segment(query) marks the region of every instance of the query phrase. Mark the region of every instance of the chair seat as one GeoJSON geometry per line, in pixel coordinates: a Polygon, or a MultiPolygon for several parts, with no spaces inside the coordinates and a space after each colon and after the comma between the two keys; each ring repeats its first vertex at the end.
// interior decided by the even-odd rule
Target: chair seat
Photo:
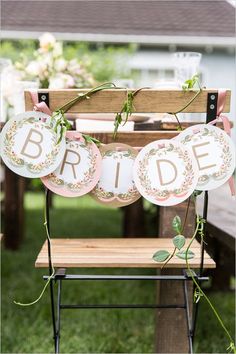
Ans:
{"type": "MultiPolygon", "coordinates": [[[[162,238],[123,238],[71,239],[51,239],[52,253],[52,260],[54,267],[73,268],[83,267],[94,268],[161,268],[163,263],[154,261],[152,257],[155,252],[159,250],[167,250],[172,254],[173,248],[172,239],[162,238]]],[[[199,268],[201,251],[200,244],[195,240],[190,248],[196,256],[188,261],[192,268],[199,268]]],[[[35,263],[35,267],[48,267],[47,241],[45,241],[35,263]]],[[[166,266],[166,268],[186,268],[186,261],[174,256],[166,266]]],[[[205,251],[204,256],[204,268],[215,268],[215,263],[205,251]]]]}

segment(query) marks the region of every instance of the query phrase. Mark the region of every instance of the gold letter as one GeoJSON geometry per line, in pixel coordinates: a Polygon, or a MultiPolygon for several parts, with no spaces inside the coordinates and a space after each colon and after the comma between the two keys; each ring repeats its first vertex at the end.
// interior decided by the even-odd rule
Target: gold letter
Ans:
{"type": "Polygon", "coordinates": [[[216,166],[216,164],[209,165],[202,167],[200,165],[199,158],[204,157],[210,154],[206,153],[205,153],[198,155],[197,156],[196,148],[210,144],[210,142],[205,142],[203,143],[194,145],[193,147],[192,145],[193,152],[197,162],[199,170],[202,170],[210,168],[216,166]]]}
{"type": "Polygon", "coordinates": [[[34,129],[31,128],[26,139],[22,149],[21,152],[21,154],[31,158],[34,159],[36,159],[41,155],[42,151],[42,147],[40,145],[43,139],[43,135],[38,131],[34,129]],[[28,143],[31,143],[37,146],[38,146],[38,153],[35,155],[31,155],[25,152],[26,146],[27,148],[28,143]],[[38,141],[32,140],[32,135],[33,133],[38,134],[38,135],[40,138],[40,140],[38,141]]]}
{"type": "Polygon", "coordinates": [[[161,160],[156,160],[157,168],[160,181],[160,183],[162,186],[170,184],[176,179],[177,175],[177,170],[175,165],[171,161],[164,159],[159,159],[161,160]],[[172,179],[173,180],[168,181],[164,183],[162,176],[160,165],[161,162],[168,163],[173,167],[175,175],[174,176],[172,179]]]}
{"type": "Polygon", "coordinates": [[[65,164],[71,165],[73,173],[74,179],[76,179],[76,175],[75,168],[74,166],[79,164],[81,159],[79,154],[76,152],[72,150],[68,149],[66,149],[63,160],[61,167],[60,174],[62,175],[64,170],[65,164]],[[77,162],[70,162],[66,160],[67,158],[68,152],[70,152],[78,157],[78,158],[77,162]]]}
{"type": "Polygon", "coordinates": [[[117,163],[116,173],[115,184],[115,188],[118,188],[118,182],[119,176],[120,166],[120,162],[117,163]]]}

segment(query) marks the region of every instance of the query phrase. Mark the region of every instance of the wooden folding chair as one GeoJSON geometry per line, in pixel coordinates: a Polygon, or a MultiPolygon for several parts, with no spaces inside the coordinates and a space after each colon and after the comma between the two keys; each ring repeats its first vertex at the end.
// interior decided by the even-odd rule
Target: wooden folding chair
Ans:
{"type": "MultiPolygon", "coordinates": [[[[64,238],[51,239],[51,244],[47,239],[38,255],[35,266],[43,268],[49,268],[49,277],[52,273],[52,264],[57,270],[50,282],[50,291],[55,352],[59,353],[61,310],[72,308],[76,309],[85,308],[148,308],[161,310],[172,309],[176,311],[172,316],[173,322],[168,322],[168,333],[162,334],[161,343],[158,350],[162,352],[177,352],[178,348],[173,348],[170,333],[176,332],[176,336],[183,337],[182,328],[187,328],[184,334],[188,347],[188,351],[192,353],[198,305],[195,303],[195,309],[192,314],[193,300],[189,300],[193,290],[192,279],[186,270],[186,261],[175,257],[166,265],[167,271],[160,271],[158,275],[85,275],[69,273],[69,268],[100,268],[151,268],[160,269],[163,264],[155,262],[152,258],[155,251],[162,249],[173,249],[172,242],[170,238],[139,238],[98,238],[86,239],[80,238],[70,239],[65,235],[59,235],[64,238]],[[166,289],[176,288],[182,295],[178,301],[171,294],[172,289],[167,297],[170,302],[152,304],[124,305],[119,304],[113,305],[104,304],[90,305],[61,303],[62,281],[77,280],[83,281],[90,280],[97,281],[102,280],[109,281],[158,280],[161,288],[165,283],[166,289]],[[182,326],[176,328],[174,319],[181,312],[182,326]],[[57,300],[54,299],[54,292],[57,284],[57,300]]],[[[137,113],[141,112],[150,113],[174,112],[181,108],[194,96],[195,92],[184,92],[180,90],[160,90],[144,89],[135,98],[134,104],[137,113]]],[[[70,113],[108,113],[120,111],[127,91],[121,89],[101,91],[97,93],[89,99],[76,104],[70,109],[70,113]]],[[[118,133],[117,140],[118,142],[140,147],[159,139],[168,139],[178,135],[178,130],[160,130],[158,131],[138,131],[118,133]]],[[[214,119],[216,115],[217,89],[204,90],[184,112],[200,113],[207,112],[207,122],[214,119]]],[[[199,283],[209,278],[203,276],[203,269],[215,268],[215,263],[205,251],[203,242],[200,244],[195,240],[192,247],[195,254],[194,258],[189,261],[191,268],[195,270],[194,276],[199,283]]],[[[52,111],[61,106],[84,90],[76,90],[38,90],[39,100],[46,97],[52,111]]],[[[112,133],[102,133],[86,132],[106,144],[113,142],[112,133]]],[[[26,110],[33,110],[29,92],[25,92],[26,110]]],[[[203,217],[207,219],[208,192],[205,192],[205,197],[203,217]]],[[[49,208],[49,193],[46,189],[48,226],[50,233],[49,208]]],[[[224,111],[229,112],[230,100],[230,91],[227,91],[227,97],[224,111]]],[[[162,326],[166,327],[169,316],[162,318],[162,326]]],[[[43,278],[48,279],[48,275],[43,278]]]]}

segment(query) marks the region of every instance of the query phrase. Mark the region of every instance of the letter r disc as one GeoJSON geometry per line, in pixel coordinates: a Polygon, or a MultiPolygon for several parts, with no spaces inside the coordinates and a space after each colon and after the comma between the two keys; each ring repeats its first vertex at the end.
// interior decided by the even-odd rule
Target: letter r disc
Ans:
{"type": "Polygon", "coordinates": [[[76,197],[81,196],[91,191],[97,183],[99,179],[101,171],[101,157],[98,147],[92,142],[86,144],[81,134],[74,131],[68,131],[66,137],[66,150],[61,162],[57,169],[47,176],[42,178],[42,182],[46,185],[46,187],[55,193],[67,197],[76,197]]]}

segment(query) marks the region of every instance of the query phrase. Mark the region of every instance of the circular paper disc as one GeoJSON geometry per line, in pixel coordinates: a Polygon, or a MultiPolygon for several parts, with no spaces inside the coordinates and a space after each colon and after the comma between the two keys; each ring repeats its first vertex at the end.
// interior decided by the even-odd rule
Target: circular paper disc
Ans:
{"type": "Polygon", "coordinates": [[[113,143],[102,146],[100,150],[102,157],[102,167],[101,176],[96,186],[91,192],[91,196],[100,202],[115,207],[120,207],[128,205],[136,201],[141,197],[134,183],[132,173],[134,162],[138,152],[132,147],[125,144],[117,143],[113,143]]]}
{"type": "Polygon", "coordinates": [[[181,132],[176,139],[182,143],[183,145],[192,150],[195,159],[199,170],[199,177],[196,189],[201,190],[209,190],[217,188],[224,184],[230,177],[234,171],[235,167],[235,150],[233,142],[224,130],[208,124],[200,124],[192,126],[181,132]]]}
{"type": "Polygon", "coordinates": [[[198,172],[197,165],[193,157],[191,152],[178,142],[171,140],[158,140],[147,145],[140,151],[135,161],[134,168],[134,181],[139,191],[146,199],[155,204],[165,206],[175,205],[180,203],[189,197],[193,192],[196,186],[198,179],[198,172]]]}
{"type": "Polygon", "coordinates": [[[44,176],[56,169],[61,160],[65,150],[65,138],[57,145],[58,137],[54,130],[54,126],[49,115],[39,112],[31,111],[33,112],[28,112],[22,113],[9,120],[5,125],[1,133],[1,156],[5,164],[14,172],[19,175],[30,178],[35,178],[44,176]]]}
{"type": "Polygon", "coordinates": [[[65,153],[60,164],[56,170],[42,179],[42,181],[46,187],[55,193],[67,197],[77,197],[85,194],[91,191],[95,186],[99,180],[101,168],[101,157],[98,147],[92,142],[86,144],[81,134],[77,132],[71,131],[66,134],[66,148],[65,153]]]}

